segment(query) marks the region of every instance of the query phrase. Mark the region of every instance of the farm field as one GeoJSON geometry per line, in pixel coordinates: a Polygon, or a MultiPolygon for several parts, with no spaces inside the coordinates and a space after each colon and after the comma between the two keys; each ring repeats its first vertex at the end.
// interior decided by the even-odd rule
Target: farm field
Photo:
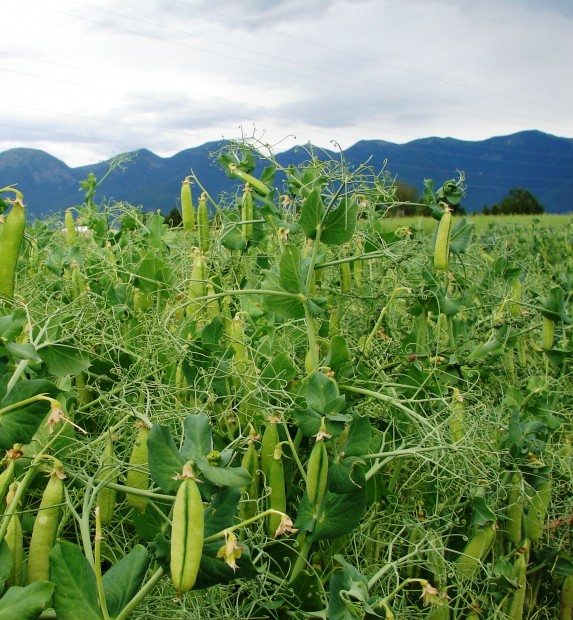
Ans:
{"type": "Polygon", "coordinates": [[[14,187],[0,189],[5,213],[0,239],[0,617],[75,619],[81,607],[83,619],[296,619],[571,620],[573,612],[573,386],[572,375],[573,218],[452,218],[450,209],[463,201],[463,189],[451,181],[423,196],[435,218],[389,219],[380,205],[392,202],[393,186],[366,166],[350,172],[338,162],[314,160],[281,170],[287,183],[275,188],[276,160],[267,153],[262,174],[253,175],[262,154],[247,144],[235,144],[218,155],[221,174],[244,184],[240,191],[216,199],[202,191],[200,179],[181,180],[182,227],[169,229],[162,216],[124,203],[98,204],[96,178],[86,178],[84,202],[66,211],[65,220],[36,221],[24,229],[25,200],[14,187]]]}

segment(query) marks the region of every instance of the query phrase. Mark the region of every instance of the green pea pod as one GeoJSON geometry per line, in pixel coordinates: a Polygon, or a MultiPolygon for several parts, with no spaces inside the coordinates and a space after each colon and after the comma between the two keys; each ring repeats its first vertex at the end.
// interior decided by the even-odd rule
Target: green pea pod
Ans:
{"type": "Polygon", "coordinates": [[[544,316],[543,318],[542,339],[542,347],[544,350],[548,350],[552,349],[555,335],[555,322],[552,320],[544,316]]]}
{"type": "Polygon", "coordinates": [[[525,536],[532,541],[537,541],[541,538],[547,510],[551,495],[551,482],[548,480],[544,480],[537,486],[533,495],[530,499],[529,504],[525,513],[524,525],[525,531],[525,536]]]}
{"type": "Polygon", "coordinates": [[[496,524],[488,524],[477,531],[469,541],[455,563],[456,572],[461,578],[470,579],[480,567],[481,563],[487,556],[494,542],[496,534],[496,524]]]}
{"type": "Polygon", "coordinates": [[[465,414],[464,399],[458,388],[453,388],[453,396],[451,404],[451,412],[449,418],[450,437],[453,443],[456,443],[462,440],[465,434],[465,414]]]}
{"type": "Polygon", "coordinates": [[[447,271],[449,267],[450,240],[452,224],[452,212],[446,207],[438,226],[434,252],[434,265],[437,270],[447,271]]]}
{"type": "Polygon", "coordinates": [[[67,208],[65,211],[64,220],[66,232],[66,240],[68,245],[72,246],[77,243],[78,237],[76,226],[73,215],[71,209],[67,208]]]}
{"type": "Polygon", "coordinates": [[[207,293],[207,266],[205,258],[201,250],[195,248],[194,257],[188,291],[188,294],[191,299],[195,299],[205,297],[207,293]]]}
{"type": "Polygon", "coordinates": [[[275,422],[271,422],[266,428],[262,436],[260,452],[261,464],[261,471],[266,475],[270,464],[273,459],[275,448],[279,442],[278,424],[275,422]]]}
{"type": "Polygon", "coordinates": [[[573,574],[569,574],[564,580],[561,591],[559,603],[559,613],[558,620],[570,620],[573,616],[573,574]]]}
{"type": "Polygon", "coordinates": [[[192,200],[192,196],[190,176],[187,176],[182,183],[181,191],[180,193],[183,227],[184,232],[189,232],[193,231],[195,224],[195,215],[192,200]]]}
{"type": "Polygon", "coordinates": [[[31,583],[39,579],[49,581],[50,574],[49,553],[55,543],[61,512],[61,508],[64,498],[64,484],[60,467],[53,470],[45,487],[33,528],[29,547],[27,569],[27,582],[31,583]]]}
{"type": "Polygon", "coordinates": [[[204,192],[199,199],[197,214],[199,245],[200,249],[204,252],[208,252],[210,245],[210,226],[207,203],[207,196],[204,192]]]}
{"type": "MultiPolygon", "coordinates": [[[[141,422],[138,426],[138,436],[130,454],[129,467],[126,477],[126,482],[127,486],[143,490],[147,490],[149,485],[148,449],[147,442],[149,431],[148,427],[141,422]]],[[[141,513],[145,512],[148,501],[146,497],[128,493],[126,497],[128,505],[129,505],[141,513]]]]}
{"type": "Polygon", "coordinates": [[[8,463],[7,467],[4,469],[0,475],[0,516],[3,512],[4,508],[4,501],[7,495],[9,488],[12,483],[14,479],[14,474],[15,460],[11,459],[8,463]]]}
{"type": "Polygon", "coordinates": [[[522,541],[523,536],[522,534],[523,512],[524,500],[521,488],[521,476],[516,472],[512,475],[511,482],[511,488],[508,495],[508,504],[505,528],[508,541],[518,546],[522,541]]]}
{"type": "Polygon", "coordinates": [[[527,562],[526,553],[519,553],[514,563],[512,571],[512,578],[514,581],[517,589],[515,591],[512,595],[507,614],[507,618],[510,620],[522,620],[525,601],[526,589],[527,582],[526,577],[527,562]]]}
{"type": "Polygon", "coordinates": [[[339,270],[340,268],[341,286],[341,290],[342,294],[347,295],[351,293],[352,287],[352,277],[350,263],[345,261],[344,263],[340,263],[339,270]]]}
{"type": "Polygon", "coordinates": [[[170,560],[171,578],[179,596],[193,588],[199,571],[203,547],[204,533],[204,513],[201,495],[196,480],[188,474],[184,476],[176,495],[173,511],[171,543],[171,556],[170,560]]]}
{"type": "MultiPolygon", "coordinates": [[[[105,486],[99,490],[97,498],[97,506],[99,509],[101,525],[108,525],[112,520],[115,511],[116,499],[116,490],[105,486]]],[[[113,442],[110,437],[106,443],[102,463],[102,470],[100,474],[100,479],[104,479],[106,483],[117,483],[118,477],[118,468],[114,457],[113,442]]]]}
{"type": "Polygon", "coordinates": [[[227,336],[231,346],[235,352],[235,360],[238,361],[247,359],[246,349],[245,347],[244,322],[238,313],[233,319],[227,322],[227,336]]]}
{"type": "Polygon", "coordinates": [[[244,189],[242,199],[241,220],[242,218],[242,236],[247,244],[252,239],[253,233],[253,223],[252,223],[254,211],[252,194],[249,186],[247,185],[244,189]]]}
{"type": "Polygon", "coordinates": [[[244,469],[248,472],[251,477],[251,482],[242,489],[245,496],[245,498],[241,504],[241,519],[246,520],[254,517],[257,512],[257,505],[259,481],[259,456],[253,441],[248,446],[243,456],[241,464],[244,469]]]}
{"type": "MultiPolygon", "coordinates": [[[[9,549],[12,560],[12,567],[10,576],[8,580],[9,585],[18,586],[22,585],[22,572],[24,555],[23,542],[23,532],[21,522],[18,514],[13,514],[7,528],[5,539],[9,549]]],[[[17,488],[17,483],[13,483],[7,496],[7,503],[11,503],[17,488]]]]}
{"type": "Polygon", "coordinates": [[[315,511],[319,509],[325,496],[327,490],[328,470],[328,456],[324,440],[322,439],[316,441],[310,454],[307,470],[307,480],[306,487],[307,495],[311,505],[315,511]]]}
{"type": "Polygon", "coordinates": [[[0,294],[12,299],[14,294],[16,269],[19,252],[24,236],[25,225],[26,221],[26,212],[21,193],[9,188],[3,188],[0,192],[4,192],[8,190],[16,192],[16,197],[12,204],[10,211],[6,217],[0,241],[0,294]]]}
{"type": "Polygon", "coordinates": [[[521,301],[522,293],[522,286],[521,281],[519,277],[513,277],[510,281],[511,288],[513,293],[512,297],[512,301],[510,304],[510,313],[512,317],[516,318],[520,316],[521,312],[521,308],[519,302],[521,301]]]}
{"type": "MultiPolygon", "coordinates": [[[[267,471],[267,484],[270,489],[268,500],[268,508],[276,510],[285,513],[286,511],[286,497],[285,476],[282,449],[279,443],[275,449],[267,471]]],[[[275,514],[269,514],[265,523],[268,536],[275,537],[282,520],[281,515],[275,514]]]]}
{"type": "Polygon", "coordinates": [[[271,189],[258,179],[251,175],[245,172],[240,169],[234,164],[229,164],[229,170],[234,177],[241,179],[244,183],[248,183],[256,192],[262,196],[266,196],[270,193],[271,189]]]}

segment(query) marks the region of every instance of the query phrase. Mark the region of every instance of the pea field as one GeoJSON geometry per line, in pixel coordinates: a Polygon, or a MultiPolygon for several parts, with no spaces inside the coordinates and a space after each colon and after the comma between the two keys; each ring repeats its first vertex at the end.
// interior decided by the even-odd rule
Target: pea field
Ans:
{"type": "Polygon", "coordinates": [[[366,165],[350,168],[343,159],[323,159],[310,149],[305,164],[285,168],[262,146],[234,141],[212,157],[229,191],[212,196],[191,170],[180,186],[182,225],[169,228],[164,216],[130,204],[98,201],[100,180],[89,174],[75,204],[58,217],[26,222],[26,199],[14,185],[0,189],[0,502],[0,620],[222,619],[573,620],[573,385],[572,374],[573,216],[552,227],[542,218],[513,222],[452,216],[465,195],[462,180],[425,181],[422,203],[433,215],[423,225],[390,217],[397,204],[393,177],[366,165]]]}

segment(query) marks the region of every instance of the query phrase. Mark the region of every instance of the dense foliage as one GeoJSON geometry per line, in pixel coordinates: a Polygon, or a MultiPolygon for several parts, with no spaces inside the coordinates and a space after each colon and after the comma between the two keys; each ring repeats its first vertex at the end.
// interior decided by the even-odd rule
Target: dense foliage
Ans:
{"type": "MultiPolygon", "coordinates": [[[[15,264],[15,289],[2,294],[0,310],[0,448],[5,453],[0,470],[0,617],[35,618],[96,618],[327,618],[334,620],[369,618],[525,618],[570,620],[572,607],[572,387],[571,375],[572,225],[556,234],[533,223],[519,228],[494,224],[478,236],[471,221],[450,217],[463,198],[461,182],[425,183],[423,202],[437,221],[433,237],[415,228],[386,227],[396,190],[388,176],[364,166],[349,170],[343,162],[309,156],[306,164],[281,170],[272,155],[238,143],[217,154],[222,173],[245,184],[240,193],[210,197],[192,175],[181,184],[182,227],[170,229],[162,216],[121,203],[97,205],[97,179],[87,178],[85,203],[66,212],[65,225],[45,220],[28,227],[15,264]],[[255,176],[260,159],[267,167],[255,176]]],[[[7,216],[0,237],[0,255],[10,236],[9,215],[23,199],[10,188],[3,188],[7,216]]]]}

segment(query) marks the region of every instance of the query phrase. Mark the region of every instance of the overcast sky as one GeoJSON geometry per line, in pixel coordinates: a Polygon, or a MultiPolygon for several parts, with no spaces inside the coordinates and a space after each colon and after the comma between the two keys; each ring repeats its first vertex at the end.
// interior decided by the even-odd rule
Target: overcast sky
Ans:
{"type": "Polygon", "coordinates": [[[99,162],[123,152],[147,148],[164,157],[215,139],[254,135],[280,151],[309,141],[328,148],[332,139],[345,148],[362,139],[380,139],[400,143],[431,136],[476,140],[532,129],[573,138],[573,0],[121,0],[19,0],[3,11],[0,44],[0,152],[15,147],[41,148],[73,166],[99,162]]]}

